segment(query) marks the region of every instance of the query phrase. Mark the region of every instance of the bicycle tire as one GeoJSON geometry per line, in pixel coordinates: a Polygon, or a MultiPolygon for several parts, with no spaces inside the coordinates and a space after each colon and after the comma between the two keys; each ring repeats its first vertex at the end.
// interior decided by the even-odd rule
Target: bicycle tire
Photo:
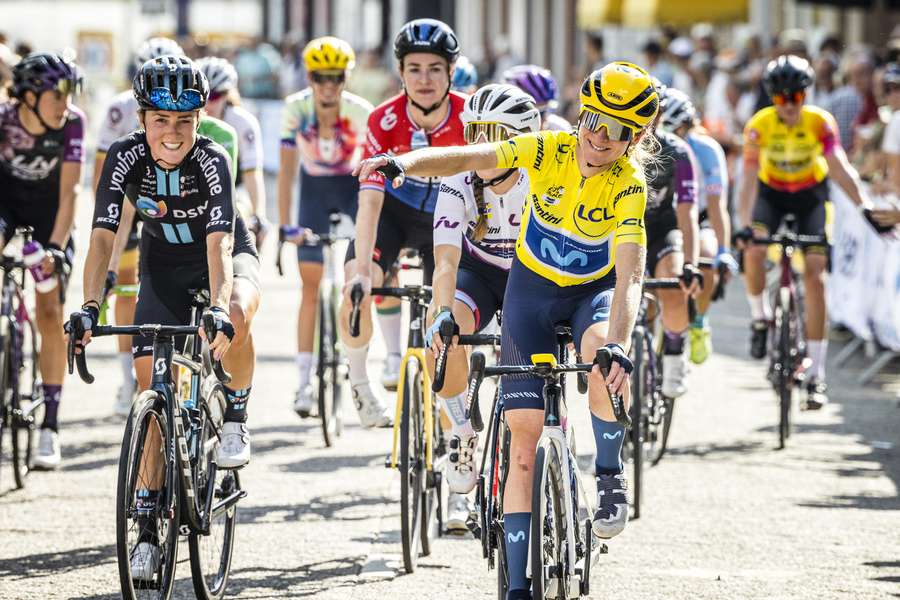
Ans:
{"type": "Polygon", "coordinates": [[[336,410],[336,399],[339,395],[339,391],[335,393],[335,373],[337,366],[335,358],[337,345],[336,341],[334,311],[327,293],[322,293],[319,299],[318,332],[318,358],[316,371],[318,383],[317,388],[318,409],[323,437],[326,447],[332,447],[340,433],[339,426],[339,416],[336,410]]]}
{"type": "MultiPolygon", "coordinates": [[[[10,365],[10,358],[12,347],[12,328],[7,325],[5,334],[0,339],[0,392],[2,396],[0,403],[2,414],[0,414],[0,445],[2,445],[2,437],[4,430],[8,430],[10,434],[11,464],[16,488],[21,490],[24,486],[24,479],[20,474],[21,449],[19,447],[19,437],[16,426],[17,417],[16,412],[17,406],[15,396],[15,391],[11,389],[12,381],[10,365]]],[[[10,319],[3,317],[4,324],[11,323],[10,319]]]]}
{"type": "MultiPolygon", "coordinates": [[[[435,469],[439,462],[441,446],[440,402],[433,393],[432,398],[432,446],[433,452],[431,473],[425,472],[425,485],[422,496],[421,545],[422,556],[427,556],[431,555],[433,539],[442,535],[443,523],[444,490],[443,473],[435,469]]],[[[424,464],[425,451],[423,447],[422,459],[424,464]]]]}
{"type": "Polygon", "coordinates": [[[24,488],[26,478],[30,471],[35,421],[33,412],[29,412],[31,407],[25,407],[21,390],[24,344],[23,337],[14,321],[10,319],[9,333],[4,344],[2,366],[4,381],[2,387],[4,394],[9,393],[10,419],[10,431],[12,438],[12,459],[14,478],[17,488],[24,488]]]}
{"type": "Polygon", "coordinates": [[[777,392],[779,403],[779,449],[784,449],[791,432],[791,414],[793,375],[790,368],[791,346],[790,299],[788,290],[783,288],[780,293],[779,302],[775,317],[778,334],[778,350],[781,364],[777,379],[777,392]]]}
{"type": "Polygon", "coordinates": [[[414,357],[406,362],[405,371],[400,375],[404,378],[400,430],[399,467],[401,478],[401,537],[404,567],[407,573],[414,573],[417,563],[421,538],[422,498],[424,487],[424,446],[421,379],[421,367],[414,357]]]}
{"type": "MultiPolygon", "coordinates": [[[[216,499],[226,498],[238,488],[234,470],[217,470],[215,475],[216,481],[212,506],[214,514],[210,521],[210,534],[206,535],[191,530],[188,540],[193,585],[197,598],[201,600],[218,600],[224,596],[230,572],[233,550],[235,526],[237,521],[237,506],[234,505],[216,515],[215,505],[216,499]],[[221,542],[217,541],[221,534],[221,542]]],[[[204,410],[199,441],[196,447],[209,450],[205,458],[198,457],[194,469],[195,497],[201,505],[205,507],[205,492],[210,466],[216,459],[218,448],[218,442],[208,443],[217,439],[222,411],[220,410],[217,418],[204,410]],[[205,465],[205,469],[201,470],[200,465],[205,465]]],[[[216,397],[210,399],[221,407],[225,407],[225,393],[219,385],[212,392],[216,397]]]]}
{"type": "MultiPolygon", "coordinates": [[[[568,600],[567,579],[566,526],[567,520],[568,500],[563,497],[564,491],[563,475],[560,460],[555,446],[551,443],[546,443],[539,446],[537,450],[534,469],[535,477],[533,482],[530,545],[532,576],[532,600],[556,599],[561,600],[568,600]]],[[[505,538],[510,541],[509,535],[505,538]]]]}
{"type": "Polygon", "coordinates": [[[342,414],[344,382],[348,376],[344,368],[341,354],[340,333],[337,317],[337,308],[340,302],[339,291],[336,286],[332,286],[332,300],[329,306],[330,318],[333,334],[333,350],[331,362],[332,368],[330,372],[332,381],[331,387],[332,395],[332,411],[334,422],[334,437],[340,437],[343,432],[343,421],[342,414]]]}
{"type": "Polygon", "coordinates": [[[38,424],[42,419],[43,399],[39,390],[39,359],[38,336],[33,321],[17,321],[14,330],[17,336],[13,348],[18,351],[10,355],[15,359],[9,371],[15,376],[14,393],[11,403],[12,415],[11,433],[18,444],[14,448],[13,464],[19,466],[13,471],[17,487],[24,488],[26,475],[30,473],[34,449],[34,435],[38,424]],[[23,377],[27,377],[30,384],[26,394],[23,388],[23,377]]]}
{"type": "Polygon", "coordinates": [[[507,594],[509,589],[508,568],[505,549],[505,543],[503,539],[503,531],[502,527],[497,527],[498,531],[495,531],[492,535],[498,538],[497,551],[497,594],[498,600],[506,600],[507,594]]]}
{"type": "MultiPolygon", "coordinates": [[[[125,600],[139,600],[144,598],[167,599],[171,596],[175,580],[180,516],[180,494],[175,474],[166,469],[164,486],[168,486],[175,491],[172,509],[168,515],[162,514],[158,528],[160,540],[165,536],[165,542],[160,544],[160,565],[154,587],[143,585],[136,586],[131,576],[130,561],[132,547],[129,543],[130,526],[132,522],[133,502],[138,484],[137,480],[144,439],[154,417],[161,439],[161,450],[168,447],[167,415],[156,408],[162,402],[155,391],[143,391],[132,407],[123,437],[118,469],[116,504],[116,552],[122,596],[125,600]]],[[[166,512],[158,508],[159,513],[166,512]]]]}
{"type": "Polygon", "coordinates": [[[646,350],[642,335],[637,334],[633,346],[633,357],[634,369],[632,378],[631,403],[630,409],[632,421],[631,430],[624,433],[630,444],[630,461],[632,469],[632,484],[631,488],[632,504],[632,513],[631,518],[636,519],[640,518],[644,454],[644,407],[647,392],[646,378],[641,375],[646,372],[646,350]]]}

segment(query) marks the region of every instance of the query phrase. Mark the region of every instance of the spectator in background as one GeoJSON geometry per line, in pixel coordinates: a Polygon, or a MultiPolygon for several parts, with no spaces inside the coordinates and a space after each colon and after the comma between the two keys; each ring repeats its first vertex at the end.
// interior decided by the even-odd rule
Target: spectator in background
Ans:
{"type": "Polygon", "coordinates": [[[819,54],[830,53],[839,57],[843,51],[844,45],[840,37],[836,34],[827,34],[820,44],[819,49],[819,54]]]}
{"type": "Polygon", "coordinates": [[[705,90],[711,80],[715,66],[715,58],[718,52],[713,27],[707,23],[702,23],[692,26],[691,35],[695,48],[690,61],[690,69],[693,75],[695,83],[700,90],[705,90]]]}
{"type": "Polygon", "coordinates": [[[877,186],[877,192],[895,194],[900,198],[900,65],[893,63],[887,66],[882,77],[882,81],[886,102],[891,111],[890,119],[884,133],[881,149],[884,155],[885,176],[881,185],[877,186]]]}
{"type": "Polygon", "coordinates": [[[302,52],[305,45],[292,31],[282,43],[281,48],[281,69],[279,74],[281,95],[285,97],[307,87],[306,77],[302,57],[302,52]]]}
{"type": "Polygon", "coordinates": [[[662,45],[658,39],[650,39],[643,47],[644,62],[642,66],[653,76],[657,78],[664,86],[672,86],[674,73],[672,67],[664,58],[662,45]]]}
{"type": "Polygon", "coordinates": [[[33,48],[31,44],[23,41],[19,41],[15,46],[14,53],[22,57],[26,56],[33,52],[33,48]]]}
{"type": "Polygon", "coordinates": [[[239,49],[234,61],[234,65],[239,75],[240,96],[248,98],[256,98],[279,99],[281,60],[279,52],[271,45],[259,40],[253,47],[239,49]]]}
{"type": "Polygon", "coordinates": [[[815,82],[810,92],[808,100],[809,104],[818,106],[832,113],[831,105],[834,94],[836,90],[836,77],[839,66],[839,56],[830,50],[820,52],[819,57],[813,61],[813,66],[815,74],[815,82]]]}
{"type": "Polygon", "coordinates": [[[848,57],[847,64],[848,84],[840,88],[833,93],[830,103],[830,111],[837,122],[842,146],[850,152],[853,148],[854,138],[854,131],[857,124],[867,123],[878,116],[872,89],[873,83],[874,62],[870,53],[866,51],[855,51],[848,57]]]}
{"type": "Polygon", "coordinates": [[[600,31],[589,31],[585,33],[585,47],[587,62],[587,72],[588,74],[603,67],[606,63],[604,52],[604,39],[600,31]]]}
{"type": "Polygon", "coordinates": [[[693,42],[687,37],[677,37],[668,44],[668,51],[672,61],[673,72],[672,87],[684,92],[693,99],[698,96],[690,66],[690,61],[694,48],[693,42]]]}
{"type": "Polygon", "coordinates": [[[347,84],[347,90],[360,96],[376,106],[399,91],[400,84],[398,79],[384,65],[382,48],[376,47],[362,52],[358,59],[356,68],[352,72],[347,84]]]}

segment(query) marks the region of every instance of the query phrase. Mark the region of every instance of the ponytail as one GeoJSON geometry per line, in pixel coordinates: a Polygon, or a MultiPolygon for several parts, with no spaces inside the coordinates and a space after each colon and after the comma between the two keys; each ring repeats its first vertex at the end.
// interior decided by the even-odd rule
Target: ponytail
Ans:
{"type": "Polygon", "coordinates": [[[473,171],[472,174],[473,190],[478,216],[472,235],[475,242],[481,242],[487,233],[488,228],[487,217],[484,198],[484,190],[485,184],[484,180],[473,171]]]}

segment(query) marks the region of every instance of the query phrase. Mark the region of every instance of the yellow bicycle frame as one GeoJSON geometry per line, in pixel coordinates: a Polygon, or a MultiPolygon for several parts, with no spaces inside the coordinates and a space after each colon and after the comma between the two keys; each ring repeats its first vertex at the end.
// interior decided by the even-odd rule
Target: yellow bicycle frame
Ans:
{"type": "Polygon", "coordinates": [[[420,376],[425,406],[424,415],[424,427],[426,458],[426,471],[431,471],[433,467],[433,445],[432,445],[434,426],[433,396],[431,387],[432,383],[430,374],[426,366],[426,354],[424,348],[407,348],[400,365],[396,407],[393,430],[393,444],[390,464],[390,468],[397,468],[398,462],[399,442],[406,368],[408,361],[412,358],[416,358],[421,365],[420,376]]]}

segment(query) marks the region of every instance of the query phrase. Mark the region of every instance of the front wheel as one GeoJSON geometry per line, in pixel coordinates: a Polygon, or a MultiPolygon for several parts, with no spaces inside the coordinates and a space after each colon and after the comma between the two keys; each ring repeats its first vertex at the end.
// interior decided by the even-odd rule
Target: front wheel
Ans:
{"type": "Polygon", "coordinates": [[[633,507],[632,519],[640,518],[643,471],[644,464],[644,439],[647,434],[645,423],[646,416],[644,410],[648,399],[648,395],[653,393],[653,388],[648,386],[647,377],[647,352],[648,348],[644,346],[643,336],[636,336],[637,340],[633,347],[633,355],[634,369],[631,380],[631,405],[630,409],[632,421],[631,431],[625,434],[629,444],[632,469],[632,503],[633,507]]]}
{"type": "Polygon", "coordinates": [[[779,448],[785,448],[787,440],[791,434],[791,413],[793,382],[793,374],[791,370],[791,342],[790,319],[790,300],[788,296],[788,290],[783,289],[778,307],[775,314],[775,324],[778,337],[778,349],[779,363],[776,374],[776,390],[779,402],[779,448]]]}
{"type": "MultiPolygon", "coordinates": [[[[443,475],[443,470],[441,466],[445,461],[442,457],[445,453],[441,443],[442,431],[440,421],[440,403],[436,396],[432,394],[431,398],[432,422],[431,442],[432,450],[432,471],[425,471],[426,486],[422,498],[422,508],[421,546],[423,556],[430,556],[432,549],[432,545],[435,538],[441,535],[443,527],[445,501],[443,475]]],[[[423,447],[422,458],[424,464],[427,448],[423,447]]],[[[423,440],[427,439],[427,432],[424,432],[423,422],[423,440]]]]}
{"type": "Polygon", "coordinates": [[[415,570],[419,553],[423,499],[425,485],[423,405],[421,383],[421,365],[414,357],[406,362],[405,371],[400,375],[404,377],[400,429],[399,467],[401,478],[401,532],[404,568],[410,574],[415,570]]]}
{"type": "MultiPolygon", "coordinates": [[[[530,550],[532,577],[533,600],[553,599],[568,600],[567,579],[567,511],[569,503],[565,497],[565,490],[560,460],[556,448],[553,444],[544,444],[538,447],[534,467],[534,479],[532,495],[530,550]]],[[[507,543],[528,543],[527,539],[515,539],[507,532],[506,537],[507,543]]]]}
{"type": "Polygon", "coordinates": [[[127,600],[148,599],[168,599],[173,590],[178,544],[180,503],[178,496],[176,474],[170,471],[166,456],[167,450],[170,446],[167,423],[168,416],[160,410],[162,402],[155,391],[145,391],[140,394],[132,409],[123,438],[118,471],[116,506],[116,532],[118,568],[123,598],[127,600]],[[146,549],[145,541],[156,545],[159,555],[156,571],[149,578],[133,579],[131,569],[132,557],[146,549]],[[152,508],[139,505],[138,496],[152,489],[158,491],[158,499],[152,508]]]}
{"type": "Polygon", "coordinates": [[[319,299],[318,334],[317,393],[318,409],[325,445],[330,448],[342,432],[342,424],[340,412],[341,386],[340,368],[335,309],[335,304],[329,291],[323,289],[319,299]]]}

